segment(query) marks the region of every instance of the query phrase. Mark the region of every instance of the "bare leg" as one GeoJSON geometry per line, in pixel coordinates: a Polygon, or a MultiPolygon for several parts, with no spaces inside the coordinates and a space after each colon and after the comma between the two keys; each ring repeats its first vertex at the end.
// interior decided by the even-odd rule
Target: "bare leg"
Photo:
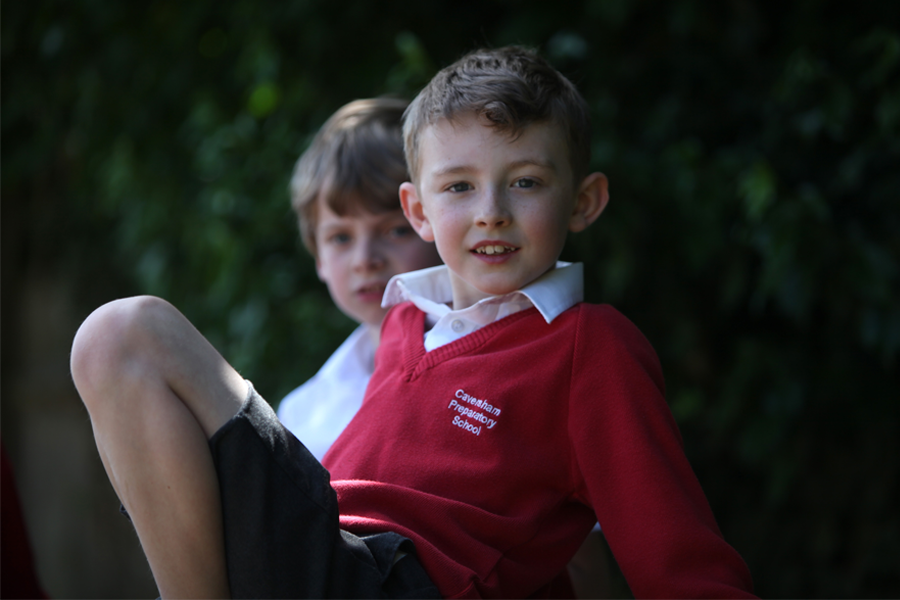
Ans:
{"type": "Polygon", "coordinates": [[[107,303],[89,316],[76,334],[71,359],[73,379],[90,415],[96,443],[111,483],[129,513],[162,596],[184,598],[224,598],[230,596],[226,572],[219,487],[207,439],[238,411],[248,392],[246,382],[175,308],[160,298],[140,297],[107,303]]]}

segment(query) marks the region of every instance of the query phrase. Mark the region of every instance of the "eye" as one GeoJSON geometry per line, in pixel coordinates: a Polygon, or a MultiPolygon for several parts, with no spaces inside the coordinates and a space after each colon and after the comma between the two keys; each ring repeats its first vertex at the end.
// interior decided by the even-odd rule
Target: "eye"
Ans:
{"type": "Polygon", "coordinates": [[[414,233],[412,227],[408,225],[399,225],[393,227],[389,229],[388,233],[388,237],[396,239],[397,238],[404,238],[409,236],[414,233]]]}
{"type": "Polygon", "coordinates": [[[513,183],[513,187],[524,189],[529,189],[537,186],[539,184],[533,179],[525,177],[517,180],[513,183]]]}
{"type": "Polygon", "coordinates": [[[340,232],[329,235],[326,239],[327,243],[340,246],[348,244],[351,240],[351,236],[349,234],[340,232]]]}
{"type": "Polygon", "coordinates": [[[456,193],[460,193],[471,190],[473,188],[470,184],[463,182],[458,182],[460,183],[455,183],[451,185],[447,188],[448,191],[456,193]]]}

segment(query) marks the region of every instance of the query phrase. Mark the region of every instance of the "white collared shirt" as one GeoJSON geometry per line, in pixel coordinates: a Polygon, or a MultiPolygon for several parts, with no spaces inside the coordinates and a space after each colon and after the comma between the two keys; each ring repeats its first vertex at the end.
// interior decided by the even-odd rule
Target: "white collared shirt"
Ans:
{"type": "Polygon", "coordinates": [[[340,346],[313,377],[287,395],[279,404],[277,414],[283,425],[293,433],[319,461],[360,408],[366,387],[374,369],[375,346],[368,327],[362,324],[340,346]]]}
{"type": "Polygon", "coordinates": [[[559,261],[554,268],[521,289],[507,294],[485,298],[465,309],[451,310],[452,292],[448,268],[444,265],[394,276],[387,285],[382,303],[384,308],[409,300],[426,314],[426,323],[432,327],[425,333],[424,344],[427,352],[452,342],[480,328],[517,312],[534,306],[548,323],[552,322],[557,316],[583,299],[583,263],[568,263],[559,261]]]}

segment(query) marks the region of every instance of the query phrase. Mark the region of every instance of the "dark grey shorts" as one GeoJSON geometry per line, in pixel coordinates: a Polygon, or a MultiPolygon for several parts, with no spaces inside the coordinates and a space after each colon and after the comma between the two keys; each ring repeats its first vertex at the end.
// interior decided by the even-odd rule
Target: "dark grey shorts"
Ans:
{"type": "Polygon", "coordinates": [[[337,500],[328,472],[280,422],[271,408],[251,387],[248,398],[238,413],[211,438],[210,444],[221,487],[227,566],[233,598],[438,598],[439,594],[417,559],[412,541],[392,532],[359,537],[339,529],[337,500]],[[394,564],[398,550],[409,553],[394,564]]]}

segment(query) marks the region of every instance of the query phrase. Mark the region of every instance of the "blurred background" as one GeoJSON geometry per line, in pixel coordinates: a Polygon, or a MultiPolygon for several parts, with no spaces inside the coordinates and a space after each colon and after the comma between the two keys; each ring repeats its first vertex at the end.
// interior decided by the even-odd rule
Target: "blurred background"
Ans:
{"type": "Polygon", "coordinates": [[[230,361],[273,403],[312,374],[354,326],[333,307],[299,241],[286,190],[293,164],[327,116],[350,99],[386,94],[410,97],[440,68],[474,47],[518,43],[536,47],[581,88],[593,111],[593,166],[610,176],[612,203],[597,225],[570,240],[563,259],[584,261],[588,301],[612,303],[637,324],[657,349],[667,377],[668,398],[691,460],[726,537],[748,561],[760,595],[774,597],[895,597],[900,595],[900,122],[900,3],[885,1],[507,0],[221,2],[161,0],[143,3],[33,0],[2,4],[2,441],[11,457],[42,585],[52,597],[155,597],[157,593],[131,527],[122,517],[93,445],[90,423],[70,381],[67,356],[76,327],[95,307],[114,298],[141,293],[162,295],[182,310],[230,361]]]}

